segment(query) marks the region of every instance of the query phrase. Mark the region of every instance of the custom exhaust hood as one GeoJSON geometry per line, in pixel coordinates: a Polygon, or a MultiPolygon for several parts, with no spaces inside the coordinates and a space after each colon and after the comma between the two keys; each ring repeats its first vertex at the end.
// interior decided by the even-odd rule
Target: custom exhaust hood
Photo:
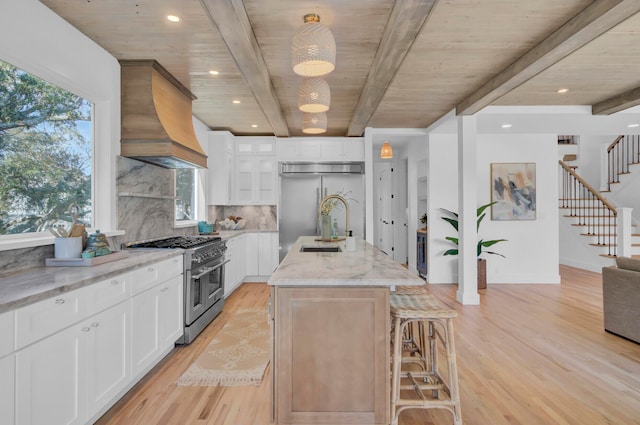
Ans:
{"type": "Polygon", "coordinates": [[[207,157],[196,137],[192,121],[192,102],[196,97],[155,60],[120,60],[121,70],[121,156],[128,157],[167,168],[207,168],[207,157]]]}

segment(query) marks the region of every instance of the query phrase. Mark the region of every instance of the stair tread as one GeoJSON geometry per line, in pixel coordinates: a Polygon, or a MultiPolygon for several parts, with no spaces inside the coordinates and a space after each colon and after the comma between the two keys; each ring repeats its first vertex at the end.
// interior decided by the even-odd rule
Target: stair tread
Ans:
{"type": "Polygon", "coordinates": [[[614,233],[594,233],[592,234],[584,233],[579,234],[582,236],[595,237],[601,236],[604,237],[615,237],[618,235],[614,233]]]}
{"type": "Polygon", "coordinates": [[[562,215],[565,217],[575,217],[594,218],[603,218],[608,219],[609,217],[610,216],[596,215],[584,215],[580,214],[582,215],[562,215]]]}
{"type": "Polygon", "coordinates": [[[599,254],[601,257],[610,258],[614,259],[618,257],[617,256],[605,254],[599,254]]]}

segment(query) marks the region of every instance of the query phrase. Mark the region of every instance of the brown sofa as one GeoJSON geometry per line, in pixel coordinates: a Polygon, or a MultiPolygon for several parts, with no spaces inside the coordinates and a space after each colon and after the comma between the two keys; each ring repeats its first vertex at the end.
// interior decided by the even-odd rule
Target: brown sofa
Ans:
{"type": "Polygon", "coordinates": [[[617,267],[602,267],[604,327],[606,331],[626,338],[640,344],[640,259],[624,257],[618,257],[616,261],[617,267]]]}

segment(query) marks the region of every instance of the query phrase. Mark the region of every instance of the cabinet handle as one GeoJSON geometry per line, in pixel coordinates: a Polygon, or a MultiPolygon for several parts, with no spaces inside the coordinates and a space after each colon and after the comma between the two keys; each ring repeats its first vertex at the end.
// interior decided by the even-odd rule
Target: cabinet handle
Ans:
{"type": "Polygon", "coordinates": [[[153,267],[149,267],[148,270],[150,272],[154,271],[154,268],[153,267]]]}
{"type": "Polygon", "coordinates": [[[174,259],[173,260],[174,263],[178,263],[178,259],[176,258],[174,259]]]}
{"type": "Polygon", "coordinates": [[[160,292],[166,292],[168,289],[168,287],[163,287],[165,288],[162,288],[160,292]]]}
{"type": "Polygon", "coordinates": [[[64,304],[65,302],[65,300],[61,298],[59,298],[55,300],[55,303],[58,304],[64,304]]]}
{"type": "Polygon", "coordinates": [[[120,282],[116,279],[115,279],[111,281],[111,284],[114,285],[118,285],[119,283],[120,282]]]}
{"type": "Polygon", "coordinates": [[[83,332],[89,332],[90,330],[90,328],[88,327],[84,327],[80,330],[83,332]]]}
{"type": "Polygon", "coordinates": [[[92,324],[91,322],[91,327],[95,327],[94,328],[99,326],[99,323],[97,322],[93,322],[92,324]]]}

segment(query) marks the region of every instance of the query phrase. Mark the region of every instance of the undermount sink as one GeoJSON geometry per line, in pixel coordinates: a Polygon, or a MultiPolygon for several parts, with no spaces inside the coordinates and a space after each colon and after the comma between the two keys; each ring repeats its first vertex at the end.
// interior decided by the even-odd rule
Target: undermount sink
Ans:
{"type": "Polygon", "coordinates": [[[300,252],[334,252],[342,252],[341,248],[338,246],[328,246],[324,247],[318,246],[302,246],[300,250],[300,252]]]}

